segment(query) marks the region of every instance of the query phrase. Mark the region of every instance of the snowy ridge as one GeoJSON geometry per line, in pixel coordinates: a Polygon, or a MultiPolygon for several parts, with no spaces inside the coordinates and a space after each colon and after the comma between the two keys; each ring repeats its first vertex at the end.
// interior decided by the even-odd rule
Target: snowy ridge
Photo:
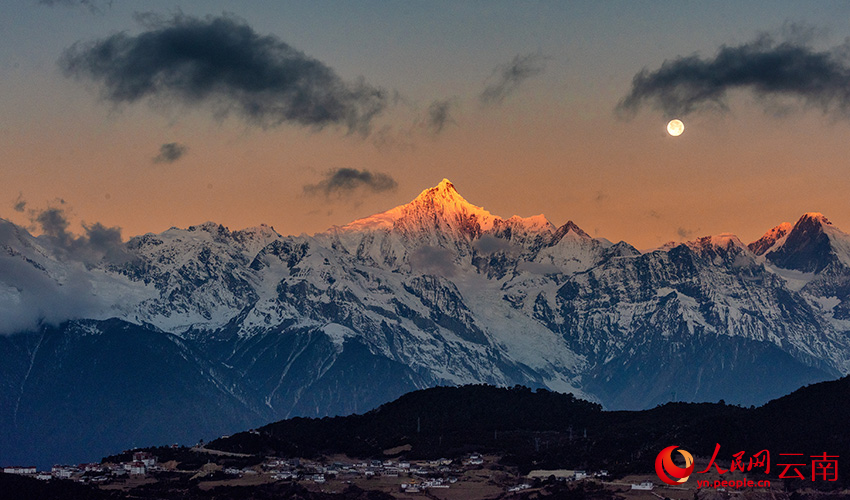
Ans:
{"type": "MultiPolygon", "coordinates": [[[[573,392],[613,407],[638,408],[664,402],[670,394],[654,389],[672,376],[693,401],[715,398],[727,373],[744,374],[760,366],[782,367],[783,378],[761,388],[755,379],[741,397],[771,398],[793,385],[850,372],[850,237],[818,214],[805,214],[795,225],[781,224],[748,246],[728,232],[641,253],[627,243],[592,238],[572,221],[556,227],[544,216],[502,218],[466,201],[446,179],[405,205],[311,236],[282,236],[266,225],[234,232],[214,222],[135,237],[124,245],[125,258],[80,264],[62,258],[61,250],[6,221],[0,228],[0,310],[15,311],[38,293],[26,287],[42,282],[53,292],[73,283],[84,283],[86,303],[73,314],[49,316],[44,306],[32,313],[44,321],[117,318],[130,324],[175,335],[206,364],[210,380],[259,414],[277,418],[299,414],[316,415],[348,411],[363,404],[365,386],[377,402],[412,388],[461,383],[523,384],[573,392]],[[378,371],[398,383],[381,389],[367,380],[378,371]],[[15,276],[36,276],[38,280],[16,280],[15,276]],[[699,378],[688,370],[699,364],[699,378]]],[[[15,323],[17,331],[38,329],[37,321],[15,323]]]]}
{"type": "Polygon", "coordinates": [[[753,253],[760,256],[768,252],[776,245],[783,241],[785,236],[790,232],[793,226],[787,222],[783,222],[783,223],[771,229],[759,239],[749,244],[748,247],[753,253]]]}

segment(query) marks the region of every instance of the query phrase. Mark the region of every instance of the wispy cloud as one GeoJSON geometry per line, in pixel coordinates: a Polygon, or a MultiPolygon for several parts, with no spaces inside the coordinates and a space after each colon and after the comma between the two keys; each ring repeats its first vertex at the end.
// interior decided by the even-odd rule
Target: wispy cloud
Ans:
{"type": "Polygon", "coordinates": [[[507,254],[511,254],[519,252],[520,248],[512,244],[507,240],[502,238],[498,238],[491,235],[484,235],[473,243],[473,247],[480,252],[487,255],[499,252],[503,252],[507,254]]]}
{"type": "Polygon", "coordinates": [[[440,133],[449,125],[458,123],[454,119],[451,114],[452,109],[456,104],[453,99],[446,99],[442,100],[436,100],[432,102],[427,111],[426,128],[435,135],[440,133]]]}
{"type": "Polygon", "coordinates": [[[435,139],[452,126],[457,126],[456,112],[460,107],[461,100],[456,96],[432,100],[424,109],[405,99],[400,94],[395,93],[392,105],[394,115],[385,120],[394,124],[385,123],[372,134],[371,140],[375,147],[381,150],[393,150],[410,151],[415,149],[418,141],[424,138],[435,139]]]}
{"type": "Polygon", "coordinates": [[[453,276],[457,273],[457,269],[454,263],[454,257],[451,251],[444,248],[432,246],[422,246],[413,251],[409,257],[409,262],[413,271],[423,274],[447,277],[453,276]]]}
{"type": "Polygon", "coordinates": [[[684,239],[688,238],[694,234],[696,230],[689,229],[682,227],[678,227],[676,231],[677,235],[680,237],[684,239]]]}
{"type": "Polygon", "coordinates": [[[376,193],[390,191],[397,187],[397,182],[388,174],[348,168],[339,168],[325,173],[324,179],[317,183],[305,185],[303,189],[305,194],[311,196],[322,195],[327,198],[337,198],[349,196],[355,193],[376,193]]]}
{"type": "Polygon", "coordinates": [[[483,105],[499,105],[510,95],[516,91],[523,82],[530,78],[543,73],[546,65],[546,58],[537,52],[532,54],[520,55],[515,56],[511,62],[495,68],[490,78],[490,82],[481,93],[478,98],[483,105]]]}
{"type": "Polygon", "coordinates": [[[19,194],[13,205],[13,208],[15,211],[23,213],[26,209],[27,201],[23,198],[23,194],[19,192],[19,194]]]}
{"type": "Polygon", "coordinates": [[[543,263],[527,261],[518,262],[517,270],[541,275],[556,274],[563,272],[557,266],[551,263],[543,263]]]}
{"type": "Polygon", "coordinates": [[[52,7],[56,6],[73,7],[80,6],[86,8],[95,13],[103,12],[103,9],[108,8],[112,6],[112,0],[38,0],[38,4],[52,7]]]}
{"type": "Polygon", "coordinates": [[[174,163],[185,155],[188,150],[187,146],[176,142],[162,144],[160,148],[159,154],[152,159],[153,163],[174,163]]]}
{"type": "Polygon", "coordinates": [[[373,118],[387,108],[387,92],[361,81],[345,82],[333,69],[287,44],[273,35],[260,35],[242,20],[226,15],[201,19],[179,14],[167,19],[151,15],[139,16],[147,30],[136,36],[120,33],[90,42],[78,42],[64,52],[59,63],[66,76],[90,79],[98,83],[104,99],[117,104],[132,103],[147,99],[162,99],[197,107],[205,106],[219,116],[235,113],[251,124],[269,128],[285,124],[311,127],[342,126],[350,132],[368,134],[373,118]]]}
{"type": "Polygon", "coordinates": [[[749,91],[761,99],[767,110],[775,110],[771,98],[791,98],[797,100],[801,105],[846,118],[850,115],[850,59],[847,45],[819,52],[810,45],[809,36],[795,36],[778,42],[773,36],[763,35],[752,42],[735,46],[722,46],[713,57],[703,58],[695,55],[664,61],[659,69],[652,71],[645,69],[635,75],[630,92],[619,103],[617,110],[627,116],[636,113],[643,105],[648,105],[671,118],[709,109],[728,110],[728,92],[738,89],[749,91]]]}

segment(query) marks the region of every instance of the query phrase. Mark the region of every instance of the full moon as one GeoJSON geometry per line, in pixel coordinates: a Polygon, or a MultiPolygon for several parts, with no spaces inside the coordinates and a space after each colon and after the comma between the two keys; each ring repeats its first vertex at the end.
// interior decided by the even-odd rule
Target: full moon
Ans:
{"type": "Polygon", "coordinates": [[[684,125],[682,121],[678,119],[672,119],[667,125],[667,130],[670,135],[675,137],[681,135],[684,130],[684,125]]]}

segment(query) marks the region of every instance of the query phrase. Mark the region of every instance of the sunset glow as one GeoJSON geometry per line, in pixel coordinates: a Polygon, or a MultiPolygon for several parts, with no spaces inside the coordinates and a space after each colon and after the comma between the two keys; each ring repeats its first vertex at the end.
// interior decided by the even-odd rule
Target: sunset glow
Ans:
{"type": "Polygon", "coordinates": [[[656,5],[635,6],[599,4],[498,4],[486,14],[474,4],[405,5],[364,2],[329,5],[154,1],[144,5],[154,16],[134,15],[138,6],[122,2],[33,2],[17,10],[9,29],[3,31],[0,147],[3,151],[0,217],[41,230],[31,219],[48,207],[61,207],[78,234],[84,222],[122,228],[122,238],[211,220],[235,229],[267,223],[283,234],[313,233],[398,206],[443,178],[451,178],[470,201],[496,214],[526,216],[542,213],[556,225],[572,219],[594,235],[648,248],[692,236],[731,232],[749,242],[780,222],[814,209],[825,213],[839,225],[850,228],[849,178],[844,171],[848,123],[834,94],[807,95],[794,87],[772,94],[731,80],[698,94],[701,82],[683,80],[693,70],[722,72],[721,61],[766,57],[789,39],[812,61],[836,47],[850,31],[848,5],[836,4],[814,9],[788,1],[764,10],[754,4],[714,9],[712,2],[672,10],[656,5]],[[154,37],[189,29],[210,48],[226,39],[212,38],[227,29],[244,29],[245,37],[215,50],[237,57],[253,52],[255,66],[232,71],[217,59],[197,74],[181,73],[192,56],[170,48],[186,65],[162,63],[146,76],[125,72],[136,56],[155,55],[154,37]],[[237,77],[242,71],[269,75],[295,67],[316,72],[311,77],[343,92],[309,94],[317,107],[300,112],[286,102],[287,91],[270,80],[257,92],[237,77]],[[700,130],[672,141],[658,134],[658,123],[670,113],[700,130]],[[824,29],[825,37],[803,41],[788,34],[787,19],[824,29]],[[89,48],[118,40],[127,51],[110,61],[95,61],[89,48]],[[766,32],[773,43],[750,45],[766,32]],[[671,26],[666,30],[645,29],[647,25],[671,26]]]}

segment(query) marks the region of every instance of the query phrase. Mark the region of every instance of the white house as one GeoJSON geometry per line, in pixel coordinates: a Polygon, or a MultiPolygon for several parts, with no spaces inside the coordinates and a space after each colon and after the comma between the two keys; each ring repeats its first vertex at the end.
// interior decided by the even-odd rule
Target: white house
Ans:
{"type": "Polygon", "coordinates": [[[156,464],[157,460],[155,456],[148,452],[134,452],[133,457],[133,462],[141,462],[147,467],[151,467],[156,464]]]}
{"type": "Polygon", "coordinates": [[[62,479],[69,479],[73,474],[73,469],[69,467],[54,466],[52,469],[52,475],[57,478],[62,479]]]}
{"type": "Polygon", "coordinates": [[[650,481],[645,481],[639,484],[632,484],[631,487],[632,490],[640,490],[649,491],[653,489],[654,487],[654,483],[650,481]]]}
{"type": "Polygon", "coordinates": [[[11,466],[3,468],[3,472],[7,474],[16,474],[21,475],[36,474],[38,469],[34,466],[11,466]]]}
{"type": "Polygon", "coordinates": [[[129,473],[133,475],[144,475],[146,472],[146,466],[143,462],[139,461],[135,461],[130,464],[129,473]]]}

